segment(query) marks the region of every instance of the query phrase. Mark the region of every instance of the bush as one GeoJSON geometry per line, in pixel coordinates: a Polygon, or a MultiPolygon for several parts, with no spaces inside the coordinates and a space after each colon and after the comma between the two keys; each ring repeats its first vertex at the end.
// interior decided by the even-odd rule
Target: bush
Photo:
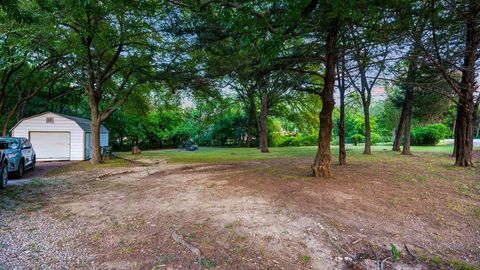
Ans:
{"type": "Polygon", "coordinates": [[[453,136],[453,134],[452,132],[446,125],[442,124],[433,124],[428,126],[426,127],[428,127],[436,129],[437,131],[441,133],[442,139],[448,138],[453,136]]]}
{"type": "Polygon", "coordinates": [[[380,134],[373,132],[371,134],[371,143],[372,145],[380,143],[383,143],[384,142],[382,136],[380,134]]]}
{"type": "Polygon", "coordinates": [[[281,147],[292,146],[308,146],[317,145],[318,141],[318,140],[317,136],[313,135],[302,135],[298,136],[282,136],[277,139],[277,146],[281,147]]]}
{"type": "Polygon", "coordinates": [[[435,125],[430,125],[423,127],[412,128],[411,139],[411,145],[436,145],[441,140],[447,137],[451,136],[451,132],[445,125],[441,124],[433,124],[435,125]]]}
{"type": "Polygon", "coordinates": [[[358,143],[362,143],[365,142],[365,136],[361,134],[355,134],[350,137],[351,142],[356,146],[358,143]]]}

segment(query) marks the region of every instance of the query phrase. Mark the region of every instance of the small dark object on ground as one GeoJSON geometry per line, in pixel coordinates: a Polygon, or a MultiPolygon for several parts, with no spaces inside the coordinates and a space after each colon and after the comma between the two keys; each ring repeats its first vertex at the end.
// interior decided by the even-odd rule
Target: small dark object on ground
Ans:
{"type": "Polygon", "coordinates": [[[141,153],[141,151],[139,147],[138,146],[134,146],[133,148],[132,146],[132,155],[140,155],[141,153]]]}
{"type": "Polygon", "coordinates": [[[112,158],[112,147],[110,146],[103,146],[105,147],[101,147],[101,151],[102,159],[105,160],[111,160],[112,158]]]}
{"type": "Polygon", "coordinates": [[[191,141],[188,141],[184,142],[184,143],[177,146],[177,149],[183,149],[189,151],[195,151],[199,150],[199,149],[198,145],[192,143],[194,142],[191,141]]]}

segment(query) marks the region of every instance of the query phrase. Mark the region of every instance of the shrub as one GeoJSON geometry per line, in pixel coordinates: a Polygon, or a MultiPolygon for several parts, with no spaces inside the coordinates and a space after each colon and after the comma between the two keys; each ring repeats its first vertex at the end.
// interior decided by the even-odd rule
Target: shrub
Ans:
{"type": "Polygon", "coordinates": [[[281,136],[277,141],[277,146],[281,147],[290,146],[310,146],[318,144],[318,140],[317,136],[313,135],[301,135],[299,136],[281,136]]]}
{"type": "Polygon", "coordinates": [[[432,128],[436,130],[441,133],[441,139],[446,139],[444,138],[452,137],[453,133],[452,132],[446,125],[442,124],[433,124],[428,126],[426,126],[432,128]]]}
{"type": "Polygon", "coordinates": [[[350,137],[351,142],[356,146],[359,143],[361,143],[365,141],[365,136],[361,134],[355,134],[350,137]]]}
{"type": "Polygon", "coordinates": [[[371,141],[372,145],[375,144],[382,143],[384,142],[382,136],[380,134],[373,132],[371,134],[371,141]]]}
{"type": "Polygon", "coordinates": [[[435,125],[430,125],[423,127],[412,128],[411,141],[412,145],[437,145],[440,140],[445,138],[451,135],[450,131],[445,125],[441,124],[433,124],[435,125]]]}

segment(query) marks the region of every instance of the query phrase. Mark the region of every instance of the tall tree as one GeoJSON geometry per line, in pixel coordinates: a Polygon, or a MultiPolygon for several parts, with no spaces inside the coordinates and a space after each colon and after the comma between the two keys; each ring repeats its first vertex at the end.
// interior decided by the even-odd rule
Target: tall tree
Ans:
{"type": "Polygon", "coordinates": [[[371,134],[370,111],[370,106],[372,102],[372,91],[386,66],[386,59],[389,53],[389,49],[388,45],[380,43],[379,39],[371,36],[370,29],[357,28],[354,26],[351,34],[350,35],[353,48],[350,61],[351,65],[347,71],[347,74],[355,91],[360,97],[364,115],[365,137],[365,141],[364,154],[371,154],[371,134]],[[365,42],[366,36],[370,35],[369,39],[365,42]]]}
{"type": "Polygon", "coordinates": [[[340,114],[338,124],[339,148],[339,165],[346,165],[346,153],[345,122],[345,95],[348,88],[347,78],[346,73],[347,72],[346,67],[345,60],[346,59],[342,58],[337,65],[337,80],[338,82],[337,87],[339,91],[339,99],[340,103],[339,106],[340,114]]]}
{"type": "Polygon", "coordinates": [[[427,25],[428,29],[424,35],[422,47],[426,60],[434,66],[442,76],[445,82],[449,85],[456,96],[453,100],[457,103],[457,111],[455,123],[455,134],[454,153],[456,166],[473,166],[473,128],[478,106],[480,99],[476,80],[478,67],[480,38],[480,2],[475,0],[461,0],[457,1],[431,1],[428,7],[429,20],[427,25]],[[460,79],[457,74],[461,74],[460,79]]]}
{"type": "Polygon", "coordinates": [[[155,27],[161,24],[155,13],[158,7],[149,6],[149,2],[131,3],[116,0],[94,1],[80,1],[68,0],[59,2],[46,2],[42,4],[43,11],[51,13],[52,23],[56,26],[57,34],[64,45],[69,57],[67,61],[71,71],[70,76],[75,83],[84,88],[87,95],[90,108],[92,135],[92,153],[91,162],[94,164],[102,162],[100,143],[100,126],[117,108],[123,104],[138,85],[144,83],[146,78],[141,76],[153,65],[154,48],[158,47],[161,41],[156,34],[155,27]]]}

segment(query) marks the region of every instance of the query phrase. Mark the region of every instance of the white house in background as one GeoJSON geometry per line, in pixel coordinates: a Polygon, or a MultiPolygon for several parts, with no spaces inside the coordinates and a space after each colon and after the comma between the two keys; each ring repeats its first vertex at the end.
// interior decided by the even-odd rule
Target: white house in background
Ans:
{"type": "MultiPolygon", "coordinates": [[[[12,137],[24,137],[29,139],[35,150],[36,154],[36,159],[40,161],[59,160],[87,160],[91,158],[91,131],[90,120],[82,118],[66,115],[49,112],[43,113],[20,120],[11,130],[12,137]]],[[[102,124],[100,132],[100,146],[108,146],[109,134],[108,130],[102,124]]]]}

